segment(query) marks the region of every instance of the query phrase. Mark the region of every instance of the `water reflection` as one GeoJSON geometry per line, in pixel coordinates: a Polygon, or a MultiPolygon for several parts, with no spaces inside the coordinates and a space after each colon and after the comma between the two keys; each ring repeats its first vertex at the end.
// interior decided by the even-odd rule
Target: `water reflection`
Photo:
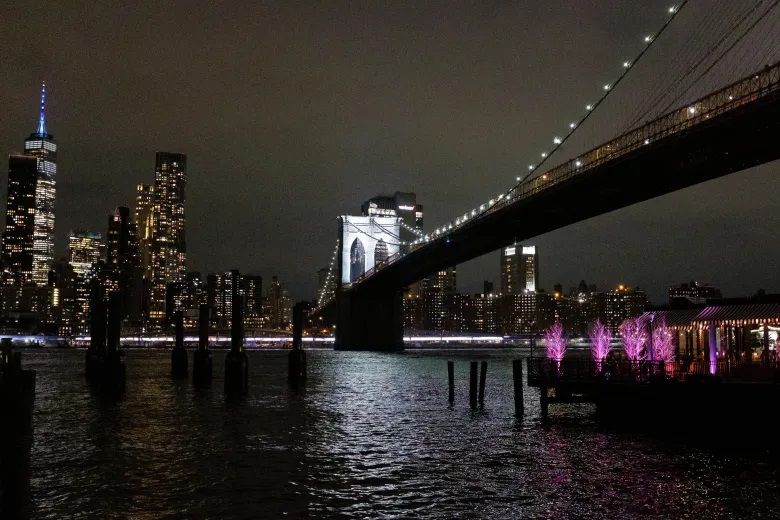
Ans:
{"type": "Polygon", "coordinates": [[[130,351],[127,356],[128,386],[126,398],[109,403],[91,395],[83,377],[82,352],[26,352],[25,365],[38,371],[32,489],[38,518],[174,518],[183,516],[221,518],[338,517],[359,518],[387,516],[437,518],[465,517],[602,518],[651,516],[667,518],[771,516],[779,505],[777,459],[772,450],[722,452],[717,446],[702,446],[682,432],[665,439],[599,427],[586,406],[551,407],[549,421],[539,420],[538,392],[526,388],[526,417],[514,418],[510,351],[484,354],[420,352],[394,355],[309,352],[309,377],[304,388],[291,388],[286,381],[286,352],[251,352],[249,392],[243,400],[225,400],[222,381],[224,353],[214,353],[214,384],[202,389],[170,380],[170,354],[165,351],[130,351]],[[468,360],[485,358],[489,364],[484,410],[470,411],[468,404],[468,360]],[[453,408],[447,404],[447,359],[455,359],[456,399],[453,408]]]}

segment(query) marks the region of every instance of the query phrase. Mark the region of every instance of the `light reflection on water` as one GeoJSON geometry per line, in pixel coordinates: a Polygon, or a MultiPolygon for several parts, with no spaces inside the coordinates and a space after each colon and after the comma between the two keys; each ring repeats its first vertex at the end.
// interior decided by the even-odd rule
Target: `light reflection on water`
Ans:
{"type": "Polygon", "coordinates": [[[91,395],[83,377],[83,351],[28,351],[24,352],[24,366],[38,371],[32,484],[37,518],[210,518],[345,517],[451,518],[457,516],[504,518],[661,518],[772,517],[780,504],[778,460],[774,451],[766,451],[746,433],[733,438],[733,444],[760,446],[750,452],[705,448],[683,431],[664,439],[602,428],[591,419],[592,408],[581,405],[552,407],[548,423],[539,420],[538,393],[526,389],[526,415],[521,422],[514,419],[510,351],[464,352],[411,352],[395,355],[309,351],[309,379],[304,389],[291,389],[286,382],[286,352],[250,352],[250,395],[243,400],[227,401],[222,394],[223,352],[215,352],[214,385],[198,391],[188,382],[171,381],[169,351],[128,351],[128,394],[116,404],[91,395]],[[468,362],[471,358],[489,360],[485,410],[468,410],[468,362]],[[456,360],[456,402],[452,408],[447,403],[446,360],[456,360]]]}

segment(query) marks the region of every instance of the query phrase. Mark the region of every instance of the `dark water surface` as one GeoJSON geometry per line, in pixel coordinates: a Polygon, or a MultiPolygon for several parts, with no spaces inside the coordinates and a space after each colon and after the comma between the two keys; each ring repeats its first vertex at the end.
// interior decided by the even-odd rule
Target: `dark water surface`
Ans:
{"type": "Polygon", "coordinates": [[[510,351],[460,352],[411,351],[395,355],[309,351],[309,379],[304,390],[291,390],[286,383],[286,351],[250,352],[250,392],[246,399],[229,402],[223,397],[223,351],[215,352],[214,385],[208,390],[195,390],[191,383],[170,380],[170,351],[132,350],[125,355],[128,369],[127,397],[117,403],[106,402],[91,394],[83,376],[83,350],[26,350],[23,365],[38,371],[32,487],[36,518],[326,518],[776,518],[780,517],[780,474],[775,437],[756,436],[736,425],[725,441],[709,442],[681,431],[666,437],[615,431],[596,425],[587,405],[552,407],[547,423],[539,419],[538,392],[526,389],[526,416],[518,422],[513,415],[511,361],[517,354],[510,351]],[[473,413],[468,409],[468,359],[489,360],[485,409],[473,413]],[[450,409],[447,402],[446,360],[456,360],[456,405],[450,409]]]}

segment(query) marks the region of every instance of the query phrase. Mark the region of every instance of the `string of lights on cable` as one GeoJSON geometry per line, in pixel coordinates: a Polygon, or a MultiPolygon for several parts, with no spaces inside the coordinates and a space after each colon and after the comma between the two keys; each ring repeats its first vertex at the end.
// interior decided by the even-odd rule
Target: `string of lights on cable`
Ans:
{"type": "MultiPolygon", "coordinates": [[[[566,133],[553,138],[553,148],[548,151],[541,152],[541,161],[528,166],[529,173],[524,177],[516,176],[516,184],[506,192],[498,194],[496,198],[492,199],[428,234],[423,235],[411,244],[416,245],[425,243],[442,235],[469,220],[483,215],[500,202],[512,199],[523,184],[539,177],[535,175],[546,162],[577,130],[610,95],[626,76],[636,65],[665,31],[690,0],[683,0],[682,2],[667,9],[668,16],[662,25],[657,31],[643,36],[644,47],[633,60],[627,60],[622,63],[621,73],[613,82],[604,84],[602,94],[596,101],[585,106],[585,115],[578,120],[570,123],[566,133]]],[[[542,175],[542,180],[546,177],[542,175]]]]}
{"type": "Polygon", "coordinates": [[[644,56],[682,10],[689,0],[684,0],[678,5],[669,7],[667,11],[669,16],[658,30],[643,37],[644,46],[637,56],[632,60],[627,60],[622,63],[622,71],[615,81],[603,85],[603,92],[596,102],[587,104],[585,108],[585,115],[578,121],[571,122],[566,134],[562,137],[557,136],[553,137],[553,147],[549,152],[545,151],[541,152],[541,162],[528,165],[529,174],[525,178],[517,177],[517,187],[522,182],[530,180],[539,169],[577,130],[609,96],[618,84],[620,84],[629,72],[644,56]]]}

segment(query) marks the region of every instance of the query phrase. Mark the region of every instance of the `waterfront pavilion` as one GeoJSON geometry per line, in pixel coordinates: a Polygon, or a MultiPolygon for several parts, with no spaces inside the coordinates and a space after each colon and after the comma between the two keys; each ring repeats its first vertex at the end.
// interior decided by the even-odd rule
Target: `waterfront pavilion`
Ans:
{"type": "Polygon", "coordinates": [[[640,317],[644,321],[651,321],[656,324],[663,322],[677,333],[679,357],[685,359],[701,359],[709,361],[710,373],[714,373],[719,364],[737,365],[749,363],[776,364],[779,360],[777,354],[777,341],[780,328],[780,295],[761,295],[750,298],[710,300],[705,304],[693,304],[664,307],[649,310],[640,317]]]}

